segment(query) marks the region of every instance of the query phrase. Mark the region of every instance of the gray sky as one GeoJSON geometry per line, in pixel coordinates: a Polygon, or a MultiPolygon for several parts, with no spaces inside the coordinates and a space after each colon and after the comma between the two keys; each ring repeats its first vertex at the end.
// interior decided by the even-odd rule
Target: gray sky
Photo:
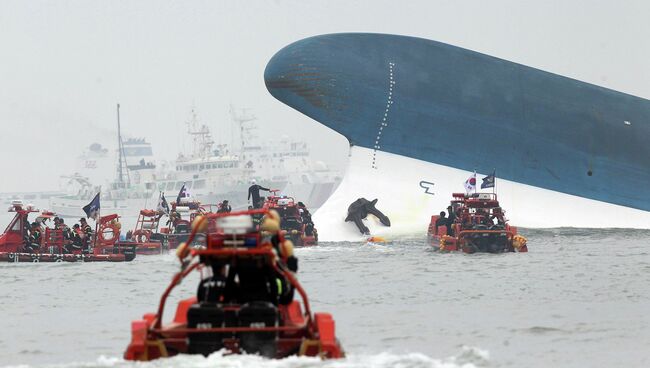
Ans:
{"type": "Polygon", "coordinates": [[[122,104],[123,130],[133,136],[146,136],[154,145],[155,152],[167,160],[175,157],[181,145],[179,138],[193,103],[204,121],[209,122],[218,139],[231,136],[227,127],[229,104],[253,109],[270,136],[286,134],[309,141],[317,158],[340,165],[346,158],[346,140],[272,98],[265,89],[262,75],[267,61],[278,49],[301,38],[326,33],[361,31],[419,36],[459,46],[650,99],[650,21],[650,1],[317,1],[85,1],[0,1],[0,159],[4,174],[0,181],[0,192],[56,189],[59,175],[72,171],[75,157],[91,142],[115,144],[115,103],[122,104]]]}

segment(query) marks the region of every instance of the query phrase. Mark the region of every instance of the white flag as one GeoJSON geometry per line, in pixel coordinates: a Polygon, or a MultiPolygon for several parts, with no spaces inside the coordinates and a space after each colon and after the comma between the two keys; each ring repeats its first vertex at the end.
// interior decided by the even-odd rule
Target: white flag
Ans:
{"type": "Polygon", "coordinates": [[[476,190],[476,172],[474,172],[465,182],[464,184],[466,192],[466,193],[470,194],[469,193],[476,190]]]}

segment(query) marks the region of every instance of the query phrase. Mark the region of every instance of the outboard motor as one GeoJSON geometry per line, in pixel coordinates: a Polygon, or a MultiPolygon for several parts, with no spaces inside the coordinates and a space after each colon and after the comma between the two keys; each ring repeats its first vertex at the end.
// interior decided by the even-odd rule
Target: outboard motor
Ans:
{"type": "MultiPolygon", "coordinates": [[[[239,323],[240,327],[274,327],[278,325],[278,312],[275,306],[269,302],[255,301],[242,306],[238,313],[239,323]]],[[[277,332],[242,332],[240,335],[240,346],[246,353],[253,354],[257,354],[269,358],[275,358],[277,351],[277,341],[278,336],[277,332]]]]}
{"type": "MultiPolygon", "coordinates": [[[[214,303],[202,303],[193,305],[188,309],[187,316],[187,328],[203,329],[224,327],[225,313],[221,307],[214,303]]],[[[224,336],[220,333],[190,333],[188,336],[188,352],[191,354],[200,354],[207,356],[214,352],[223,348],[222,340],[224,336]]]]}

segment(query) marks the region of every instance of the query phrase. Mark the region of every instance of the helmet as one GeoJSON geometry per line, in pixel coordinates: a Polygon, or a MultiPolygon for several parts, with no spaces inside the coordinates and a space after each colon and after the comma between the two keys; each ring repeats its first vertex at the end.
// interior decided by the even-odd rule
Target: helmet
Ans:
{"type": "Polygon", "coordinates": [[[251,182],[251,184],[254,184],[252,185],[256,184],[256,180],[254,179],[252,179],[251,182]]]}

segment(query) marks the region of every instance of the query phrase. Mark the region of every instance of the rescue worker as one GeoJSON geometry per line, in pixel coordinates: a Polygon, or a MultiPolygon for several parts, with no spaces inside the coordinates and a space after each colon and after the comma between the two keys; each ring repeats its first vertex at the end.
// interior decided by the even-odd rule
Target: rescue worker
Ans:
{"type": "Polygon", "coordinates": [[[491,218],[492,222],[496,217],[497,223],[499,225],[505,225],[505,220],[503,216],[503,212],[500,207],[498,207],[493,209],[493,212],[490,218],[491,218]]]}
{"type": "Polygon", "coordinates": [[[281,221],[279,214],[275,210],[271,210],[267,216],[262,221],[261,230],[266,232],[270,237],[270,241],[279,257],[286,260],[285,264],[290,271],[294,272],[298,272],[298,260],[293,254],[293,244],[290,240],[286,240],[280,237],[281,221]]]}
{"type": "Polygon", "coordinates": [[[64,247],[65,253],[73,253],[76,251],[82,250],[84,246],[83,240],[81,236],[83,233],[79,224],[74,224],[72,229],[70,232],[70,237],[71,243],[66,244],[64,247]]]}
{"type": "Polygon", "coordinates": [[[232,209],[228,202],[228,200],[224,200],[219,206],[219,208],[217,211],[217,213],[230,213],[232,209]]]}
{"type": "Polygon", "coordinates": [[[25,250],[30,253],[37,251],[40,247],[41,243],[41,228],[38,222],[33,222],[30,228],[28,240],[25,245],[25,250]]]}
{"type": "Polygon", "coordinates": [[[93,232],[91,227],[87,222],[85,218],[81,218],[80,221],[80,226],[82,231],[84,235],[82,238],[85,251],[90,249],[90,244],[93,232]]]}
{"type": "MultiPolygon", "coordinates": [[[[277,211],[271,210],[267,216],[262,221],[261,230],[270,235],[270,241],[277,257],[276,261],[283,267],[294,273],[298,271],[298,261],[293,252],[294,247],[292,242],[281,235],[280,231],[281,227],[280,225],[281,219],[277,211]]],[[[292,302],[295,290],[292,285],[283,277],[279,273],[276,276],[276,285],[273,285],[278,299],[278,303],[287,305],[292,302]]]]}
{"type": "Polygon", "coordinates": [[[447,207],[448,215],[446,224],[447,228],[447,234],[451,236],[452,231],[452,227],[455,222],[457,216],[453,210],[453,209],[451,205],[447,207]]]}
{"type": "MultiPolygon", "coordinates": [[[[436,228],[436,234],[437,232],[439,227],[442,226],[447,226],[447,222],[446,213],[443,211],[442,210],[439,214],[439,218],[437,219],[435,224],[436,228]]],[[[449,236],[449,231],[447,233],[449,236]]]]}
{"type": "Polygon", "coordinates": [[[256,183],[256,180],[252,180],[248,192],[248,199],[250,202],[252,198],[252,204],[254,208],[261,208],[263,204],[261,201],[260,192],[260,190],[269,191],[271,190],[269,189],[261,186],[256,183]]]}
{"type": "Polygon", "coordinates": [[[54,219],[55,225],[55,229],[60,230],[62,231],[62,235],[64,240],[71,240],[71,231],[69,227],[64,223],[64,219],[62,218],[58,218],[58,217],[54,219]]]}
{"type": "Polygon", "coordinates": [[[299,213],[301,217],[301,222],[306,225],[305,226],[305,234],[309,236],[313,235],[314,224],[312,220],[311,215],[307,208],[306,207],[303,202],[298,202],[297,206],[299,210],[299,213]]]}

